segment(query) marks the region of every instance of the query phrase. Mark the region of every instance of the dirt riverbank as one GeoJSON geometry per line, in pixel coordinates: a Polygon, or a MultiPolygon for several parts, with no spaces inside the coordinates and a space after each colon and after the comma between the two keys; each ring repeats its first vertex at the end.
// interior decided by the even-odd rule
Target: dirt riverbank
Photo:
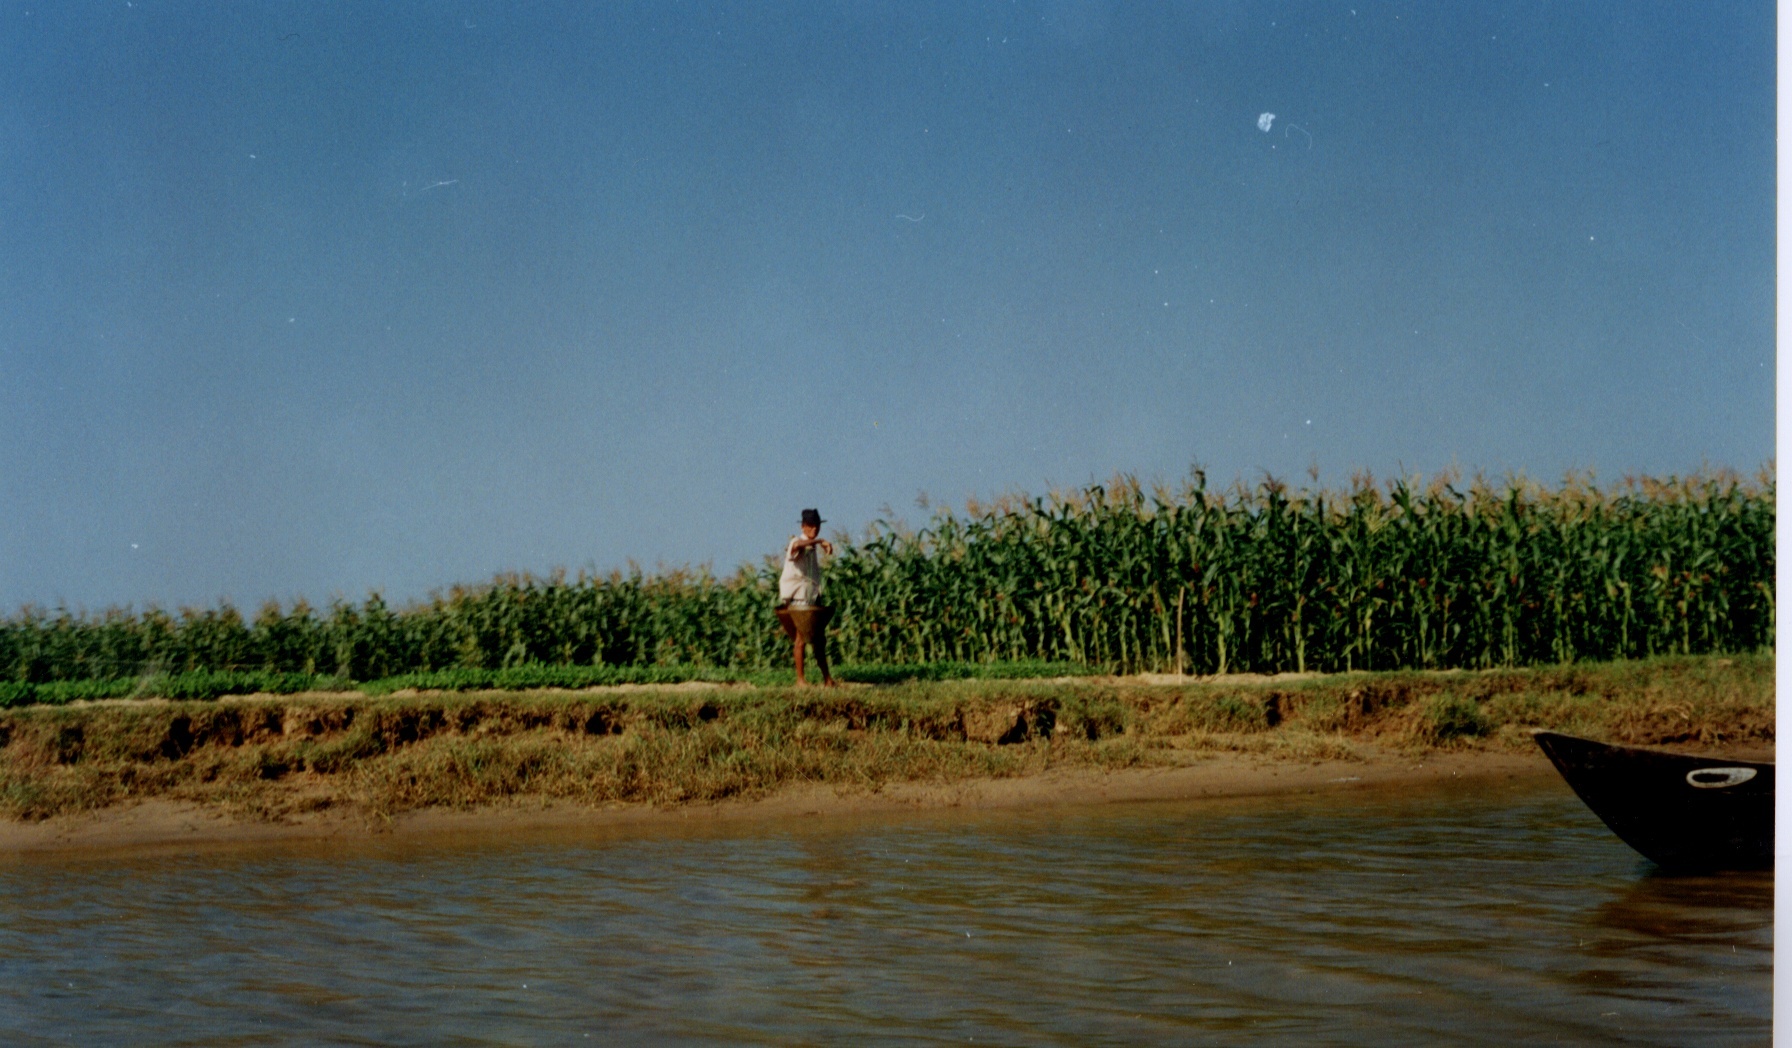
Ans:
{"type": "Polygon", "coordinates": [[[1774,743],[1773,660],[1757,655],[1466,673],[1389,673],[1193,681],[1175,678],[1026,681],[953,681],[821,690],[689,685],[565,691],[251,696],[208,702],[114,701],[0,711],[0,854],[60,848],[155,847],[256,840],[592,825],[644,820],[772,819],[924,808],[1026,806],[1349,789],[1459,777],[1553,776],[1529,738],[1530,729],[1547,728],[1624,743],[1770,758],[1774,743]]]}
{"type": "Polygon", "coordinates": [[[266,842],[380,837],[419,838],[444,834],[498,835],[600,827],[777,821],[941,809],[981,810],[1347,791],[1399,785],[1422,786],[1447,779],[1476,780],[1551,779],[1556,774],[1540,754],[1481,752],[1436,753],[1424,759],[1393,753],[1360,756],[1355,760],[1296,761],[1263,759],[1235,753],[1217,753],[1172,766],[1099,770],[1081,766],[999,779],[974,779],[947,783],[901,782],[867,790],[812,783],[787,787],[767,796],[691,804],[615,803],[593,806],[549,798],[519,797],[499,805],[467,810],[435,808],[405,812],[382,820],[347,807],[305,812],[269,820],[197,803],[155,799],[33,821],[0,820],[0,855],[59,851],[184,850],[266,842]]]}

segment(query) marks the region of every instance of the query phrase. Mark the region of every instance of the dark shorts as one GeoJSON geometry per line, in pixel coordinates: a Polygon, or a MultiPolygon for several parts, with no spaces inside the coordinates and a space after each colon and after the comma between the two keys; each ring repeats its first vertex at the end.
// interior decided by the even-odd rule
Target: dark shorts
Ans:
{"type": "Polygon", "coordinates": [[[776,608],[776,615],[786,635],[793,640],[799,637],[812,644],[822,636],[822,632],[832,616],[832,609],[821,605],[800,605],[787,601],[776,608]]]}

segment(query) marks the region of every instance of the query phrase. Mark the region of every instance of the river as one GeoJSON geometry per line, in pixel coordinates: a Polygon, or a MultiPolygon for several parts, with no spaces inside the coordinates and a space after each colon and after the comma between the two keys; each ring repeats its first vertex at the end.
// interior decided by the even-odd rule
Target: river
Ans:
{"type": "Polygon", "coordinates": [[[1764,1045],[1771,1025],[1772,876],[1665,877],[1607,833],[1560,784],[1527,783],[1368,790],[1323,796],[734,823],[547,834],[268,845],[170,854],[15,856],[0,861],[0,1040],[8,1044],[912,1044],[1764,1045]]]}

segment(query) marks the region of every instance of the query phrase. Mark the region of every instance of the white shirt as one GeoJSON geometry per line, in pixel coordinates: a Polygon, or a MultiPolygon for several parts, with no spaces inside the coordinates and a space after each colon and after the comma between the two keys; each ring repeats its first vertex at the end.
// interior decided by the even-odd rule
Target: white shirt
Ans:
{"type": "Polygon", "coordinates": [[[822,582],[818,545],[811,545],[793,554],[794,545],[801,539],[794,535],[787,546],[779,583],[779,600],[809,603],[817,603],[820,597],[822,582]]]}

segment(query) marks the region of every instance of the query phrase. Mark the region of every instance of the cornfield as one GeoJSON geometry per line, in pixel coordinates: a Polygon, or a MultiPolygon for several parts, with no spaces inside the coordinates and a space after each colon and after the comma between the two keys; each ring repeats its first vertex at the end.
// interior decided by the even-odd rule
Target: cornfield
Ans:
{"type": "MultiPolygon", "coordinates": [[[[1766,471],[1750,484],[1731,474],[1632,480],[1607,491],[1572,477],[1559,486],[1355,481],[1346,492],[1294,491],[1274,480],[1212,493],[1199,473],[1175,492],[1125,478],[1073,492],[937,511],[920,530],[880,520],[857,542],[842,540],[827,571],[826,600],[836,608],[831,645],[837,663],[1044,662],[1191,673],[1494,667],[1769,649],[1774,638],[1774,482],[1766,471]]],[[[784,664],[789,653],[773,615],[778,564],[769,558],[723,579],[704,571],[503,577],[394,610],[377,592],[358,604],[265,606],[248,621],[234,607],[87,614],[27,608],[0,623],[0,681],[47,682],[209,671],[326,674],[360,681],[454,668],[495,670],[526,665],[759,668],[784,664]]]]}

